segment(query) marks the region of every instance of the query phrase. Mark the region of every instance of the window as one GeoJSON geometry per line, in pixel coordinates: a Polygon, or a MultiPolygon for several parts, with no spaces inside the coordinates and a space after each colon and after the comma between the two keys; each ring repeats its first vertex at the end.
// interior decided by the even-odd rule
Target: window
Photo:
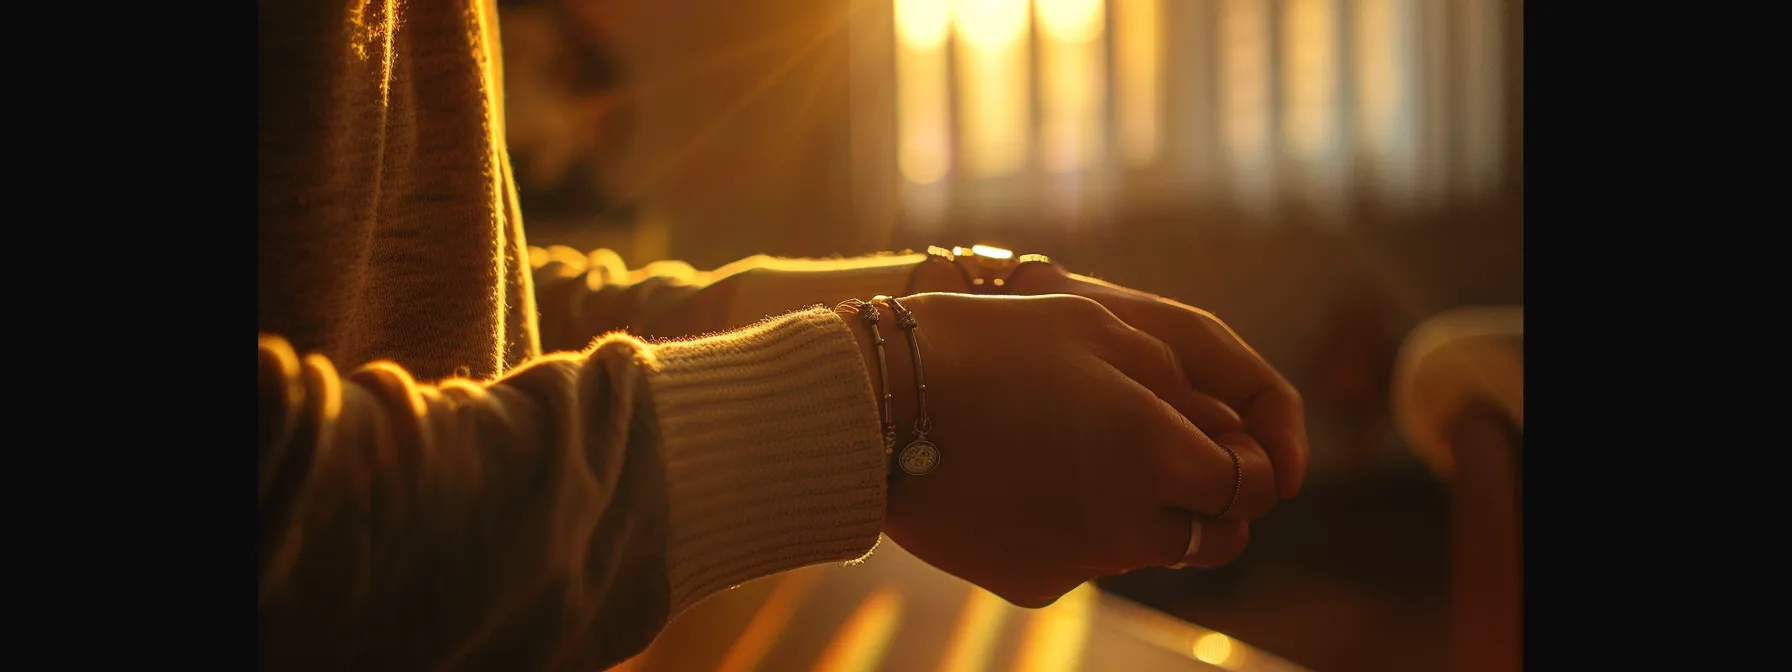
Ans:
{"type": "Polygon", "coordinates": [[[1396,204],[1491,193],[1504,180],[1501,0],[894,0],[896,149],[905,218],[922,225],[949,212],[1001,213],[1023,219],[1057,206],[1112,208],[1166,198],[1253,208],[1300,201],[1323,213],[1354,199],[1396,204]]]}

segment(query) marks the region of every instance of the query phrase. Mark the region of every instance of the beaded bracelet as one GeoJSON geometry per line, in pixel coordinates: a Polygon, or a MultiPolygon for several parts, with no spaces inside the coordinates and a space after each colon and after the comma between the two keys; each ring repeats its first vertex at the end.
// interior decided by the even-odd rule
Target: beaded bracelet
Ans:
{"type": "Polygon", "coordinates": [[[851,306],[872,335],[873,344],[877,354],[877,364],[881,387],[882,403],[879,408],[881,422],[883,431],[884,451],[887,457],[892,453],[896,440],[896,430],[893,415],[892,396],[889,390],[887,363],[884,347],[884,340],[878,327],[880,313],[874,305],[855,298],[843,302],[836,307],[836,313],[842,307],[851,306]]]}
{"type": "Polygon", "coordinates": [[[914,437],[898,456],[898,464],[905,473],[918,476],[932,472],[940,463],[940,450],[926,437],[931,428],[926,402],[926,386],[919,343],[917,334],[918,322],[913,314],[894,297],[878,296],[872,300],[888,302],[897,319],[899,328],[904,332],[911,349],[911,356],[914,367],[918,401],[917,416],[913,429],[914,437]]]}

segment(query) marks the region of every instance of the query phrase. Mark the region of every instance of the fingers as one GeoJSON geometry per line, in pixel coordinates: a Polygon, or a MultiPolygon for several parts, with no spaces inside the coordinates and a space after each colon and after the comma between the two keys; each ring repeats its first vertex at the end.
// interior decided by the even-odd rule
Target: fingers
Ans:
{"type": "Polygon", "coordinates": [[[1160,553],[1162,567],[1181,567],[1217,568],[1231,563],[1240,557],[1249,542],[1249,529],[1246,523],[1205,519],[1178,509],[1163,509],[1153,516],[1151,522],[1153,542],[1157,547],[1171,550],[1160,553]]]}
{"type": "Polygon", "coordinates": [[[1231,449],[1231,453],[1236,455],[1238,472],[1243,475],[1242,482],[1236,490],[1236,496],[1230,500],[1231,508],[1222,516],[1215,516],[1222,520],[1240,522],[1253,521],[1268,513],[1280,499],[1276,487],[1277,480],[1272,459],[1252,435],[1244,431],[1212,434],[1210,438],[1215,443],[1231,449]]]}
{"type": "MultiPolygon", "coordinates": [[[[1176,555],[1170,556],[1174,559],[1165,565],[1175,567],[1183,566],[1188,559],[1194,557],[1200,550],[1204,535],[1201,520],[1192,514],[1178,510],[1170,509],[1165,511],[1164,515],[1183,527],[1187,540],[1176,555]]],[[[1170,539],[1174,539],[1173,533],[1164,536],[1170,539]]]]}
{"type": "Polygon", "coordinates": [[[1200,526],[1202,530],[1202,543],[1194,555],[1186,558],[1180,562],[1186,566],[1211,569],[1228,565],[1241,556],[1249,543],[1249,524],[1229,521],[1202,520],[1200,526]]]}
{"type": "Polygon", "coordinates": [[[1136,394],[1110,400],[1119,405],[1116,411],[1124,419],[1122,440],[1138,447],[1134,468],[1145,494],[1153,506],[1170,506],[1232,521],[1250,521],[1267,513],[1278,499],[1273,468],[1262,448],[1245,432],[1236,430],[1211,437],[1197,428],[1181,413],[1135,384],[1136,394]],[[1222,437],[1227,441],[1224,449],[1215,439],[1222,437]]]}
{"type": "Polygon", "coordinates": [[[1191,388],[1181,361],[1167,343],[1145,332],[1122,323],[1117,323],[1112,335],[1116,343],[1111,356],[1105,358],[1124,374],[1148,389],[1161,400],[1168,404],[1201,430],[1208,433],[1239,431],[1245,428],[1243,419],[1231,406],[1218,398],[1191,388]]]}
{"type": "Polygon", "coordinates": [[[1182,356],[1204,362],[1203,366],[1187,372],[1192,385],[1214,395],[1237,410],[1244,420],[1246,429],[1261,441],[1274,466],[1281,497],[1291,497],[1297,494],[1304,479],[1309,458],[1303,403],[1297,391],[1224,323],[1209,313],[1178,304],[1164,302],[1170,306],[1182,309],[1190,326],[1178,330],[1172,345],[1182,356]]]}
{"type": "Polygon", "coordinates": [[[1237,522],[1253,521],[1268,513],[1279,500],[1274,470],[1270,458],[1250,435],[1241,430],[1204,437],[1216,450],[1173,451],[1164,456],[1167,464],[1166,473],[1177,482],[1162,483],[1164,504],[1180,507],[1209,518],[1237,522]]]}
{"type": "Polygon", "coordinates": [[[1170,403],[1200,430],[1210,435],[1227,432],[1245,431],[1244,421],[1234,409],[1217,398],[1192,389],[1185,389],[1181,403],[1170,403]]]}
{"type": "Polygon", "coordinates": [[[1123,321],[1165,342],[1184,367],[1187,382],[1232,408],[1243,418],[1244,428],[1261,441],[1273,464],[1280,497],[1291,497],[1298,493],[1306,473],[1310,451],[1305,423],[1303,403],[1296,389],[1223,322],[1210,313],[1166,299],[1145,295],[1116,286],[1094,285],[1097,299],[1123,321]]]}
{"type": "Polygon", "coordinates": [[[1210,396],[1190,391],[1177,359],[1163,342],[1141,331],[1123,325],[1114,334],[1114,351],[1105,358],[1121,373],[1147,389],[1158,399],[1146,401],[1127,413],[1148,457],[1143,469],[1156,484],[1157,504],[1179,507],[1210,517],[1236,521],[1252,521],[1272,508],[1278,496],[1275,464],[1227,405],[1210,396]],[[1226,437],[1224,449],[1215,439],[1226,437]]]}
{"type": "Polygon", "coordinates": [[[1298,392],[1287,381],[1279,381],[1275,384],[1259,392],[1243,405],[1241,410],[1247,431],[1260,438],[1274,466],[1281,497],[1295,497],[1303,484],[1309,460],[1310,450],[1304,420],[1303,402],[1298,392]]]}

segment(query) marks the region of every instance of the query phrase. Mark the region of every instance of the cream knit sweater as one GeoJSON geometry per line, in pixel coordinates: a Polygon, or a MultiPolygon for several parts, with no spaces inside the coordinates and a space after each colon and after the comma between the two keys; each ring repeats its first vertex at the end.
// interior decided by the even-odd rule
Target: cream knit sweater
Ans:
{"type": "Polygon", "coordinates": [[[845,263],[754,259],[706,274],[672,262],[630,272],[613,253],[531,248],[525,244],[504,144],[495,10],[487,1],[263,0],[259,14],[258,658],[262,669],[597,669],[640,652],[672,615],[718,590],[785,569],[861,558],[876,544],[884,511],[886,469],[870,378],[850,326],[820,304],[901,291],[917,256],[890,256],[845,263]]]}

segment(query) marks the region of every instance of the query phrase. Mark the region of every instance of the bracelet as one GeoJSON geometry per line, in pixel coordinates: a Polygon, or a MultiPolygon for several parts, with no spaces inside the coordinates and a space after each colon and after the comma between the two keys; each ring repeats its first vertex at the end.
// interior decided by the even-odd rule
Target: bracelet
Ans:
{"type": "Polygon", "coordinates": [[[884,340],[877,325],[880,319],[880,314],[875,305],[854,298],[843,302],[836,307],[836,312],[840,312],[841,307],[851,306],[870,332],[877,355],[877,366],[881,383],[882,403],[879,408],[881,422],[883,433],[884,451],[887,456],[892,454],[896,439],[896,430],[893,417],[892,398],[889,389],[887,363],[884,348],[884,340]]]}
{"type": "Polygon", "coordinates": [[[974,293],[975,284],[968,272],[962,265],[958,264],[956,255],[949,249],[930,245],[927,250],[927,257],[911,271],[905,289],[905,295],[912,295],[916,293],[916,287],[922,269],[933,264],[943,263],[950,268],[964,281],[965,293],[974,293]]]}
{"type": "MultiPolygon", "coordinates": [[[[1016,262],[1008,270],[1002,281],[998,282],[998,286],[1004,286],[1012,283],[1015,278],[1020,274],[1023,269],[1042,265],[1060,270],[1064,267],[1044,254],[1025,254],[1017,257],[1016,262]]],[[[1009,293],[1005,288],[1001,293],[1009,293]]]]}
{"type": "Polygon", "coordinates": [[[1014,255],[1010,250],[985,246],[977,246],[970,249],[929,246],[926,260],[911,271],[906,288],[908,294],[914,294],[921,271],[929,265],[942,263],[953,269],[965,285],[967,293],[1004,295],[1010,293],[1008,286],[1023,268],[1041,265],[1062,268],[1059,264],[1043,254],[1014,255]]]}
{"type": "Polygon", "coordinates": [[[898,464],[905,473],[918,476],[932,472],[940,464],[940,450],[926,437],[931,428],[926,403],[926,387],[917,332],[918,323],[913,313],[906,309],[896,297],[878,296],[873,301],[883,300],[889,304],[897,319],[899,328],[904,332],[910,346],[914,366],[918,400],[916,420],[913,429],[914,435],[912,441],[899,453],[898,464]]]}

